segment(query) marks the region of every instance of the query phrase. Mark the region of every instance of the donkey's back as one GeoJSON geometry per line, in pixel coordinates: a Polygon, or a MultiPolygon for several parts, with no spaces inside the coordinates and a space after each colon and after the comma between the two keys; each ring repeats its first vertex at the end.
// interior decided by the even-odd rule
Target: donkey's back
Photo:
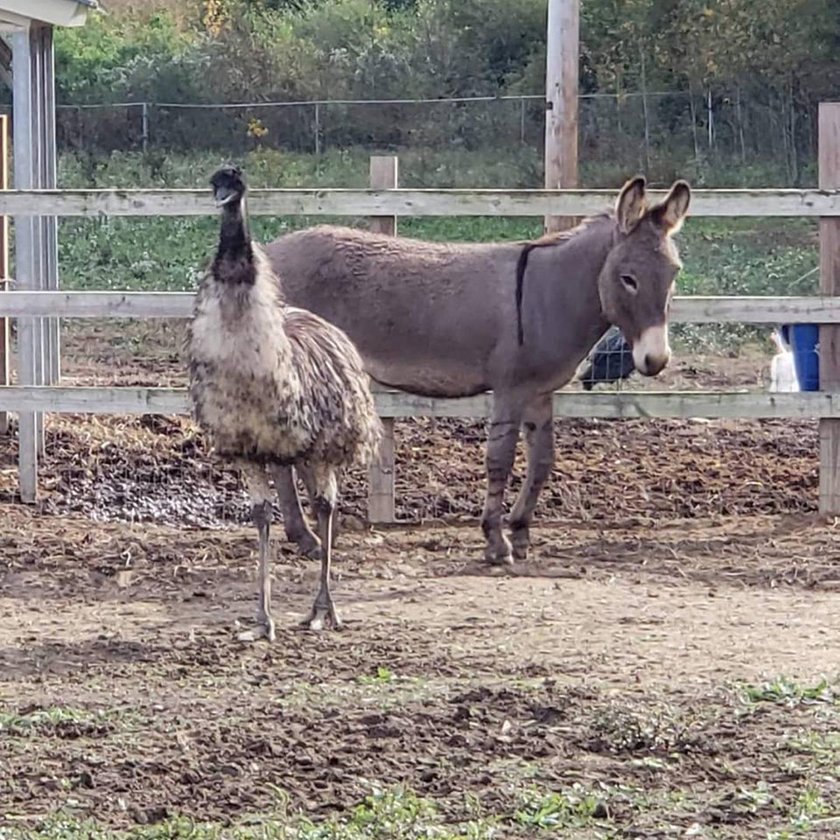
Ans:
{"type": "Polygon", "coordinates": [[[468,244],[434,243],[361,231],[350,228],[324,225],[286,235],[265,247],[273,266],[283,280],[284,294],[289,304],[310,310],[346,331],[361,353],[369,373],[383,383],[415,393],[432,396],[465,396],[492,388],[494,358],[500,354],[501,343],[513,344],[515,316],[514,279],[520,247],[513,244],[468,244]]]}

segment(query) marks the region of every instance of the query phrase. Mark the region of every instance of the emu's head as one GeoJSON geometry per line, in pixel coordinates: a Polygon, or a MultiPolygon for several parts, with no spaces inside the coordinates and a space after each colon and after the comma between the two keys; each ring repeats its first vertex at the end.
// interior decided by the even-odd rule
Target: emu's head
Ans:
{"type": "Polygon", "coordinates": [[[241,169],[233,164],[225,164],[214,173],[210,181],[213,190],[216,207],[222,207],[236,201],[241,201],[246,191],[246,186],[241,169]]]}

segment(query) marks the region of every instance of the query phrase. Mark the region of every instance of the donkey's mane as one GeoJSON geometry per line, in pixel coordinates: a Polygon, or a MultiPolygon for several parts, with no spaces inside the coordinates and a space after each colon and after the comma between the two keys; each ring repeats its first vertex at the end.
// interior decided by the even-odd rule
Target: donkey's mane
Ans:
{"type": "Polygon", "coordinates": [[[530,253],[537,248],[549,247],[567,243],[588,229],[596,222],[613,217],[612,211],[605,211],[598,214],[584,218],[578,225],[571,229],[555,232],[547,233],[540,237],[525,243],[517,261],[516,276],[516,304],[518,345],[523,345],[524,337],[522,319],[522,302],[524,282],[524,277],[530,253]]]}

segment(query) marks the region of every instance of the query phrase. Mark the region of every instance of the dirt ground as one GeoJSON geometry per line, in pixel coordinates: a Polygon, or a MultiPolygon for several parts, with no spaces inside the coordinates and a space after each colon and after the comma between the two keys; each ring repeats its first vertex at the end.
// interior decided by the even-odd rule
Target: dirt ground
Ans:
{"type": "Polygon", "coordinates": [[[335,595],[347,627],[341,632],[316,634],[296,628],[316,590],[317,564],[297,557],[276,526],[275,614],[281,628],[274,646],[236,641],[255,611],[254,536],[237,478],[211,460],[191,424],[178,418],[50,418],[41,504],[33,509],[15,503],[13,441],[0,441],[0,824],[28,828],[59,811],[114,827],[148,826],[181,814],[225,825],[282,808],[316,819],[347,811],[375,788],[402,785],[433,802],[452,823],[477,815],[499,820],[499,837],[537,837],[525,803],[553,794],[594,796],[595,808],[555,827],[555,837],[840,837],[840,737],[840,532],[816,516],[817,425],[809,422],[556,422],[557,467],[541,503],[531,559],[507,571],[481,565],[482,423],[406,421],[397,425],[398,527],[372,530],[363,525],[365,481],[349,477],[337,553],[335,595]]]}

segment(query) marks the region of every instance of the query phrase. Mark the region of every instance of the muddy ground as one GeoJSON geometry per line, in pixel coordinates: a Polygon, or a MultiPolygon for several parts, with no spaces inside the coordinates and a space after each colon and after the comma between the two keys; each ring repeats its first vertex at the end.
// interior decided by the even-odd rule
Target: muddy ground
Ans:
{"type": "Polygon", "coordinates": [[[500,837],[538,837],[537,803],[556,793],[572,804],[585,795],[595,806],[563,813],[555,837],[840,837],[840,657],[840,537],[834,523],[817,518],[817,436],[814,422],[556,422],[557,468],[541,504],[531,559],[509,571],[482,567],[480,529],[482,423],[407,421],[397,424],[399,527],[371,530],[364,525],[364,477],[350,476],[337,555],[335,594],[347,628],[319,635],[296,629],[316,589],[317,564],[297,557],[276,527],[275,606],[281,630],[276,645],[239,643],[236,632],[254,619],[254,542],[237,478],[208,457],[202,439],[185,419],[66,417],[49,421],[41,505],[33,510],[14,503],[13,441],[0,445],[0,826],[33,827],[59,811],[114,827],[149,826],[183,814],[227,826],[255,815],[304,812],[315,820],[345,812],[377,787],[403,786],[434,802],[447,820],[493,819],[500,837]]]}

